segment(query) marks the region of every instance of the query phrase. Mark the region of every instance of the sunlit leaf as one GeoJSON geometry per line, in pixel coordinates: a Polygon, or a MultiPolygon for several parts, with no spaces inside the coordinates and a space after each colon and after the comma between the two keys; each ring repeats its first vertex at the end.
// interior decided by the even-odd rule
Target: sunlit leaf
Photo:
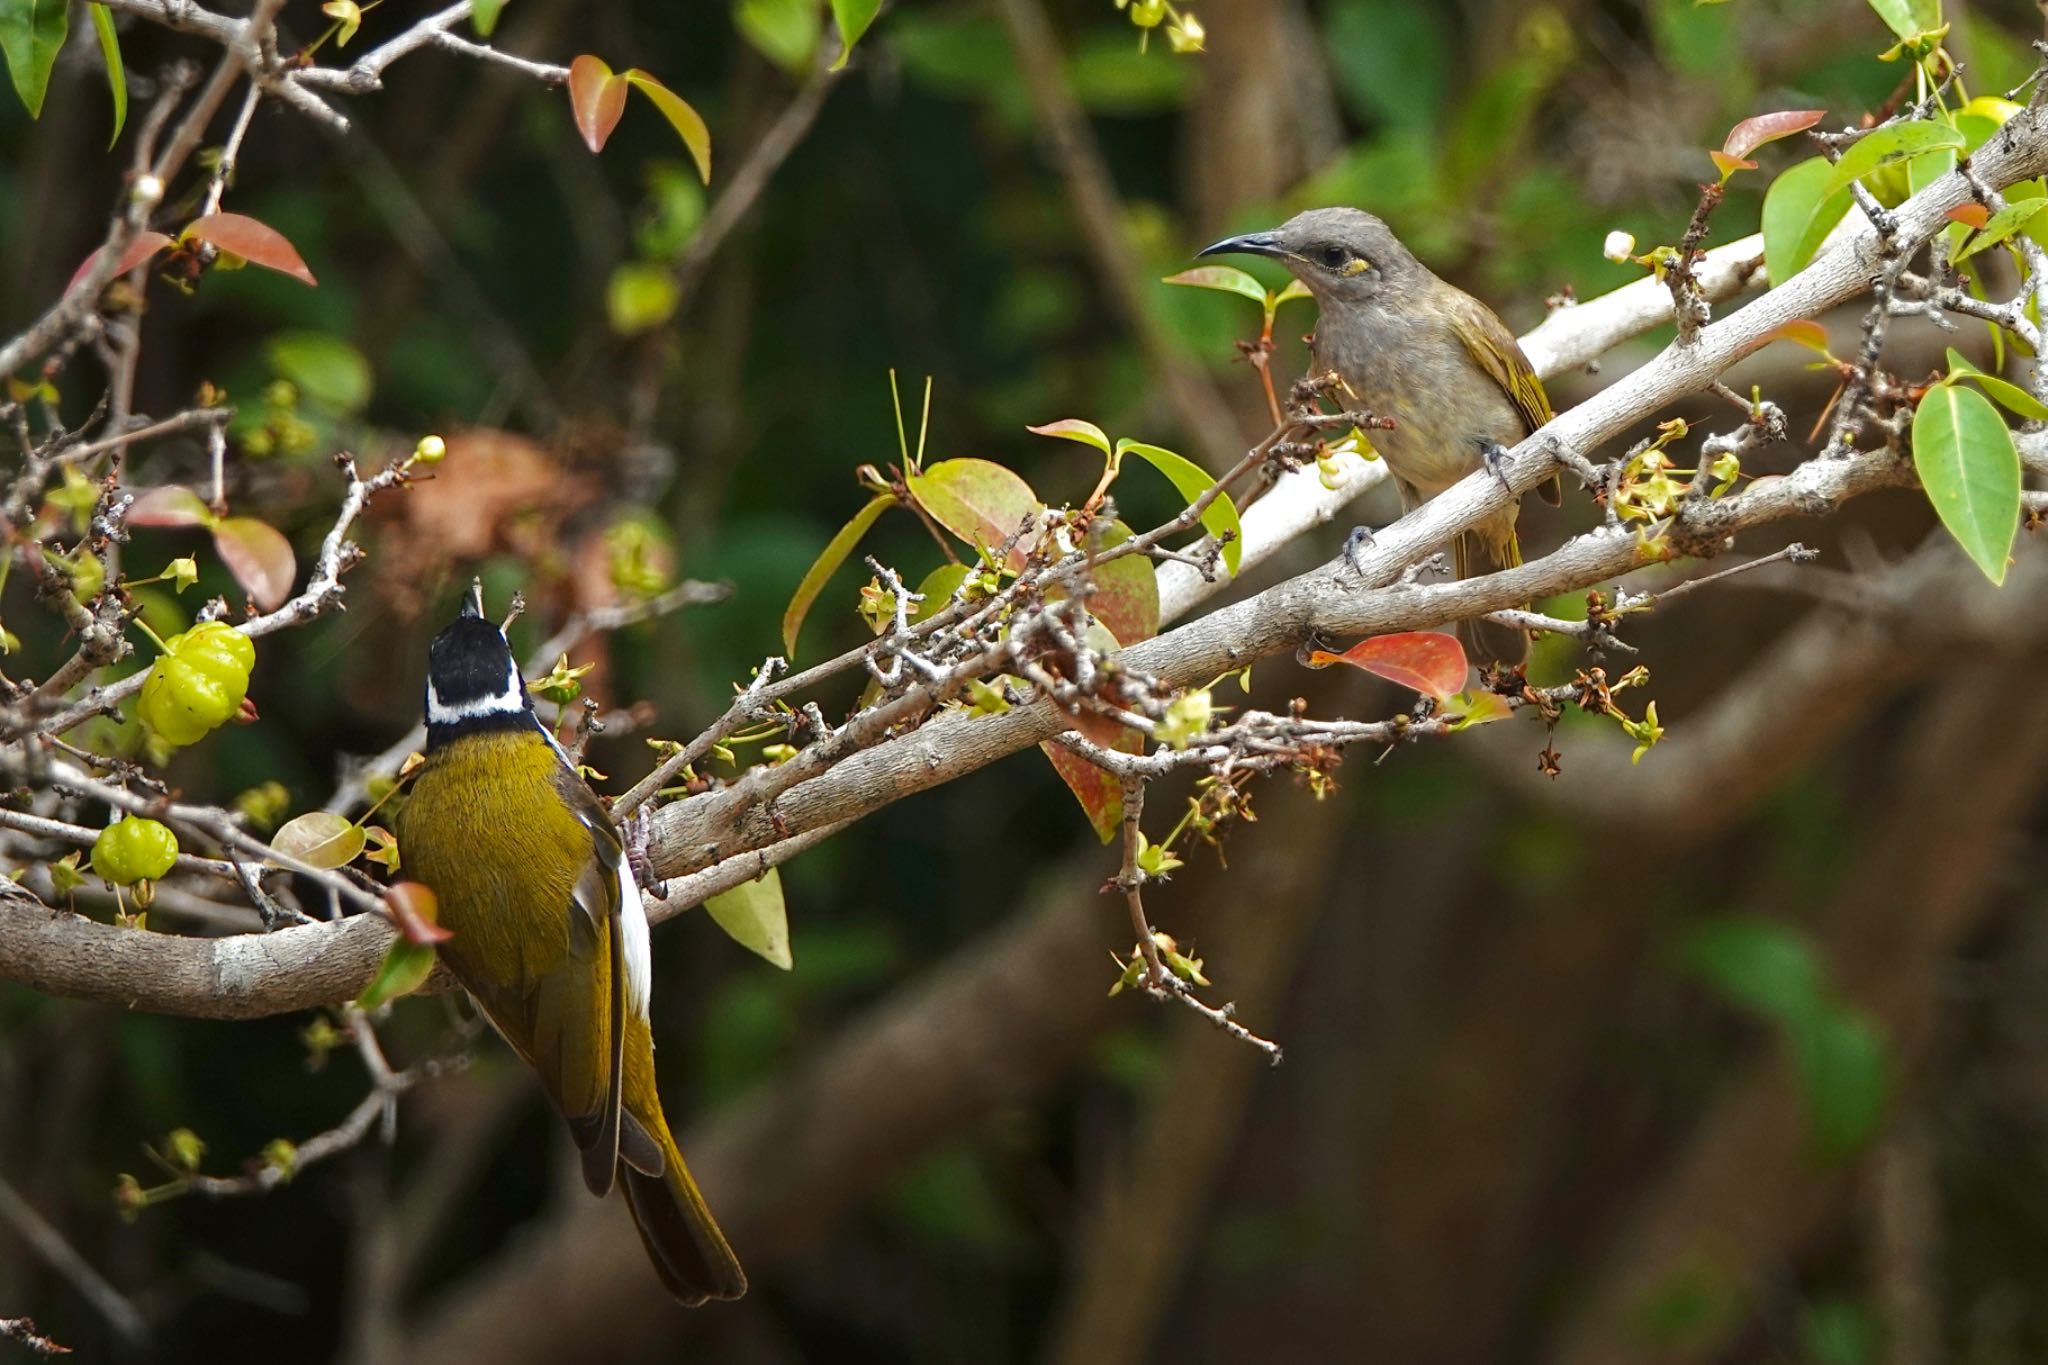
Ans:
{"type": "MultiPolygon", "coordinates": [[[[907,485],[920,506],[938,523],[968,543],[980,547],[997,547],[1017,534],[1042,506],[1027,483],[1013,471],[987,460],[969,457],[944,460],[906,476],[907,485]]],[[[1010,567],[1021,568],[1036,538],[1033,532],[1022,536],[1008,554],[1010,567]]]]}
{"type": "Polygon", "coordinates": [[[708,127],[694,108],[648,72],[635,68],[624,73],[623,79],[653,102],[681,138],[695,163],[701,180],[708,184],[712,173],[712,149],[708,127]]]}
{"type": "Polygon", "coordinates": [[[1967,202],[1950,207],[1943,215],[1950,220],[1975,229],[1980,229],[1986,226],[1989,218],[1989,210],[1985,204],[1974,202],[1967,202]]]}
{"type": "MultiPolygon", "coordinates": [[[[1149,444],[1124,439],[1117,443],[1117,455],[1137,455],[1165,476],[1189,505],[1215,484],[1215,479],[1198,465],[1175,452],[1149,444]]],[[[1243,536],[1235,504],[1227,493],[1219,493],[1200,516],[1201,525],[1221,544],[1223,562],[1231,575],[1235,576],[1241,564],[1243,536]]]]}
{"type": "Polygon", "coordinates": [[[1724,180],[1737,171],[1742,170],[1756,169],[1759,163],[1755,161],[1735,156],[1721,150],[1711,150],[1708,155],[1724,180]]]}
{"type": "Polygon", "coordinates": [[[277,334],[266,344],[265,357],[275,373],[291,381],[303,395],[346,415],[360,412],[369,402],[373,388],[372,367],[359,349],[340,337],[314,331],[294,330],[277,334]]]}
{"type": "Polygon", "coordinates": [[[782,623],[782,635],[785,652],[795,658],[798,636],[807,614],[827,582],[845,561],[875,522],[896,500],[890,495],[884,494],[873,498],[835,534],[804,574],[785,610],[782,623]]]}
{"type": "Polygon", "coordinates": [[[387,889],[386,904],[393,923],[405,941],[416,944],[431,944],[445,941],[454,936],[452,932],[438,924],[438,902],[434,892],[424,884],[416,881],[400,881],[387,889]]]}
{"type": "Polygon", "coordinates": [[[1952,347],[1946,349],[1950,372],[1962,374],[1981,386],[1986,394],[2013,413],[2025,419],[2048,421],[2048,407],[2023,388],[1998,376],[1981,371],[1952,347]]]}
{"type": "Polygon", "coordinates": [[[311,287],[318,282],[293,245],[279,232],[258,220],[241,214],[217,212],[195,220],[185,228],[182,236],[205,241],[226,252],[300,280],[311,287]]]}
{"type": "Polygon", "coordinates": [[[1788,340],[1824,355],[1829,354],[1829,338],[1825,327],[1818,322],[1808,319],[1799,319],[1781,325],[1773,329],[1760,340],[1760,344],[1778,340],[1788,340]]]}
{"type": "Polygon", "coordinates": [[[202,498],[188,487],[167,485],[151,489],[140,494],[129,509],[126,519],[129,525],[159,527],[176,527],[214,524],[215,516],[202,498]]]}
{"type": "Polygon", "coordinates": [[[1443,631],[1406,632],[1368,637],[1343,652],[1310,651],[1307,662],[1314,668],[1340,663],[1354,666],[1440,701],[1464,689],[1469,671],[1467,656],[1456,636],[1443,631]]]}
{"type": "MultiPolygon", "coordinates": [[[[118,278],[174,243],[172,238],[162,232],[146,230],[135,234],[124,249],[110,278],[118,278]]],[[[66,286],[67,292],[90,273],[100,257],[100,249],[95,249],[78,267],[66,286]]]]}
{"type": "MultiPolygon", "coordinates": [[[[128,97],[123,59],[111,12],[104,3],[91,3],[87,7],[99,44],[108,81],[112,105],[112,130],[108,144],[111,148],[118,140],[125,125],[128,97]]],[[[0,0],[0,6],[4,6],[5,0],[0,0]]]]}
{"type": "Polygon", "coordinates": [[[387,1002],[411,993],[424,984],[431,975],[436,962],[436,950],[431,946],[412,943],[401,937],[393,941],[377,971],[356,1001],[357,1006],[366,1011],[375,1009],[387,1002]]]}
{"type": "Polygon", "coordinates": [[[295,556],[289,540],[277,529],[254,517],[230,517],[220,520],[213,528],[216,549],[224,563],[253,601],[265,611],[276,610],[288,597],[296,573],[295,556]]]}
{"type": "Polygon", "coordinates": [[[1962,148],[1965,142],[1964,135],[1946,123],[1930,120],[1914,120],[1879,128],[1850,147],[1835,165],[1821,191],[1822,199],[1887,166],[1941,149],[1962,148]]]}
{"type": "Polygon", "coordinates": [[[1763,202],[1761,229],[1764,237],[1767,270],[1773,287],[1783,283],[1811,262],[1834,227],[1843,219],[1853,200],[1848,188],[1828,189],[1834,169],[1825,158],[1816,157],[1787,168],[1772,183],[1763,202]]]}
{"type": "Polygon", "coordinates": [[[1940,27],[1940,0],[1869,0],[1870,6],[1901,40],[1909,40],[1940,27]]]}
{"type": "Polygon", "coordinates": [[[1259,303],[1263,308],[1268,293],[1257,279],[1241,269],[1222,265],[1193,268],[1165,278],[1165,283],[1238,294],[1259,303]]]}
{"type": "Polygon", "coordinates": [[[1094,423],[1081,419],[1070,418],[1034,426],[1027,425],[1026,430],[1034,434],[1073,441],[1095,447],[1107,458],[1111,455],[1111,443],[1106,433],[1094,423]]]}
{"type": "Polygon", "coordinates": [[[860,40],[880,10],[882,0],[830,0],[833,16],[841,36],[842,50],[833,65],[834,70],[844,67],[854,47],[860,40]]]}
{"type": "Polygon", "coordinates": [[[0,0],[0,57],[4,57],[15,90],[32,118],[39,118],[53,68],[68,32],[68,0],[0,0]]]}
{"type": "Polygon", "coordinates": [[[473,0],[471,8],[471,19],[472,27],[479,36],[487,39],[491,37],[503,12],[507,0],[473,0]]]}
{"type": "Polygon", "coordinates": [[[1441,703],[1440,712],[1449,722],[1449,728],[1454,732],[1480,725],[1510,718],[1514,711],[1506,699],[1491,691],[1466,691],[1446,699],[1441,703]]]}
{"type": "Polygon", "coordinates": [[[2032,199],[2011,203],[1988,218],[1981,230],[1969,238],[1952,258],[1958,263],[1987,248],[2001,243],[2017,233],[2030,227],[2043,212],[2048,210],[2048,199],[2032,199]]]}
{"type": "Polygon", "coordinates": [[[321,7],[321,12],[336,21],[335,38],[337,48],[344,48],[358,31],[362,20],[362,10],[355,0],[327,0],[321,7]]]}
{"type": "Polygon", "coordinates": [[[2003,584],[2019,522],[2021,468],[2010,430],[1991,402],[1978,392],[1953,384],[1935,386],[1924,396],[1915,413],[1911,433],[1914,467],[1941,521],[1973,561],[1993,584],[2003,584]]]}
{"type": "Polygon", "coordinates": [[[363,830],[343,816],[327,811],[313,811],[296,817],[280,828],[271,840],[271,847],[280,853],[321,869],[332,869],[344,866],[361,853],[367,840],[363,830]]]}
{"type": "Polygon", "coordinates": [[[704,905],[714,921],[735,941],[787,972],[793,965],[785,902],[778,869],[771,867],[765,875],[708,899],[704,905]]]}
{"type": "Polygon", "coordinates": [[[574,58],[570,65],[567,87],[575,123],[586,144],[594,154],[600,152],[623,114],[628,88],[624,78],[614,74],[608,65],[595,55],[583,54],[574,58]]]}
{"type": "Polygon", "coordinates": [[[1759,115],[1742,120],[1729,131],[1721,150],[1730,157],[1739,159],[1748,157],[1756,148],[1813,127],[1826,116],[1825,109],[1781,111],[1759,115]]]}

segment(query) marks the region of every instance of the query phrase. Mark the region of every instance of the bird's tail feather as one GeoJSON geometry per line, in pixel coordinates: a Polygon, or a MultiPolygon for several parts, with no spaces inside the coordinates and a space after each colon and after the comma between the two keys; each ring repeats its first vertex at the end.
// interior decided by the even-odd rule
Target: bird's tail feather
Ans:
{"type": "MultiPolygon", "coordinates": [[[[1458,621],[1455,629],[1472,662],[1481,666],[1494,662],[1514,666],[1526,661],[1529,649],[1529,637],[1526,631],[1475,618],[1458,621]]],[[[1454,546],[1457,578],[1463,579],[1519,566],[1522,562],[1517,539],[1511,528],[1504,541],[1491,541],[1482,528],[1464,532],[1454,546]]]]}
{"type": "Polygon", "coordinates": [[[626,1126],[641,1131],[623,1139],[619,1173],[629,1207],[650,1258],[665,1286],[680,1300],[691,1307],[712,1299],[737,1299],[745,1293],[748,1280],[690,1174],[659,1108],[649,1113],[627,1112],[626,1126]],[[639,1168],[652,1162],[632,1160],[650,1144],[661,1152],[660,1169],[650,1172],[639,1168]]]}

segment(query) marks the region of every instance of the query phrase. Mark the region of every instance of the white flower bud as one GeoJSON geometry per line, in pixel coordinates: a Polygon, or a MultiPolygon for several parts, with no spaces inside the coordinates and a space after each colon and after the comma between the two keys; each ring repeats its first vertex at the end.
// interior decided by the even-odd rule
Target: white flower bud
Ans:
{"type": "Polygon", "coordinates": [[[1619,263],[1628,260],[1635,252],[1636,240],[1633,234],[1620,230],[1609,231],[1604,240],[1602,250],[1603,256],[1610,261],[1619,263]]]}
{"type": "Polygon", "coordinates": [[[164,193],[164,183],[154,174],[145,174],[138,177],[133,183],[131,190],[131,199],[136,206],[146,211],[155,207],[162,201],[164,193]]]}

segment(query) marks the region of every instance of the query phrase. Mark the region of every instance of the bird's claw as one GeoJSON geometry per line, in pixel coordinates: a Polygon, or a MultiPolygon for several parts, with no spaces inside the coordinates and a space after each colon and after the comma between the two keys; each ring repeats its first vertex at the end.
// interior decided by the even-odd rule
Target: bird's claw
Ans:
{"type": "Polygon", "coordinates": [[[1363,555],[1375,545],[1375,537],[1370,528],[1360,525],[1351,529],[1344,541],[1342,551],[1344,560],[1354,571],[1362,575],[1364,571],[1363,555]]]}
{"type": "Polygon", "coordinates": [[[1508,447],[1490,438],[1479,438],[1477,443],[1483,467],[1495,477],[1506,491],[1513,494],[1514,490],[1507,476],[1507,465],[1510,452],[1508,447]]]}
{"type": "Polygon", "coordinates": [[[651,855],[652,816],[644,807],[627,815],[619,824],[619,832],[627,864],[638,887],[658,899],[666,899],[668,885],[654,874],[651,855]]]}

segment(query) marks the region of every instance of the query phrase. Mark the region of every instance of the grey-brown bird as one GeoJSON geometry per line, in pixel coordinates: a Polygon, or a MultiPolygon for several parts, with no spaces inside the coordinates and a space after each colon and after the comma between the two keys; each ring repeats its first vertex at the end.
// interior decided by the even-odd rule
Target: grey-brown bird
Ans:
{"type": "MultiPolygon", "coordinates": [[[[1203,248],[1199,256],[1244,253],[1277,259],[1312,293],[1321,314],[1311,343],[1316,373],[1336,372],[1350,391],[1343,401],[1396,423],[1370,434],[1409,511],[1500,456],[1553,416],[1544,388],[1513,334],[1487,305],[1436,276],[1405,247],[1381,219],[1357,209],[1339,207],[1304,211],[1276,229],[1232,237],[1203,248]]],[[[1515,506],[1459,536],[1453,550],[1460,579],[1521,564],[1515,506]]],[[[1527,633],[1481,621],[1459,622],[1458,632],[1478,661],[1520,662],[1527,656],[1527,633]]],[[[1559,502],[1559,484],[1552,478],[1540,490],[1547,502],[1559,502]]]]}

